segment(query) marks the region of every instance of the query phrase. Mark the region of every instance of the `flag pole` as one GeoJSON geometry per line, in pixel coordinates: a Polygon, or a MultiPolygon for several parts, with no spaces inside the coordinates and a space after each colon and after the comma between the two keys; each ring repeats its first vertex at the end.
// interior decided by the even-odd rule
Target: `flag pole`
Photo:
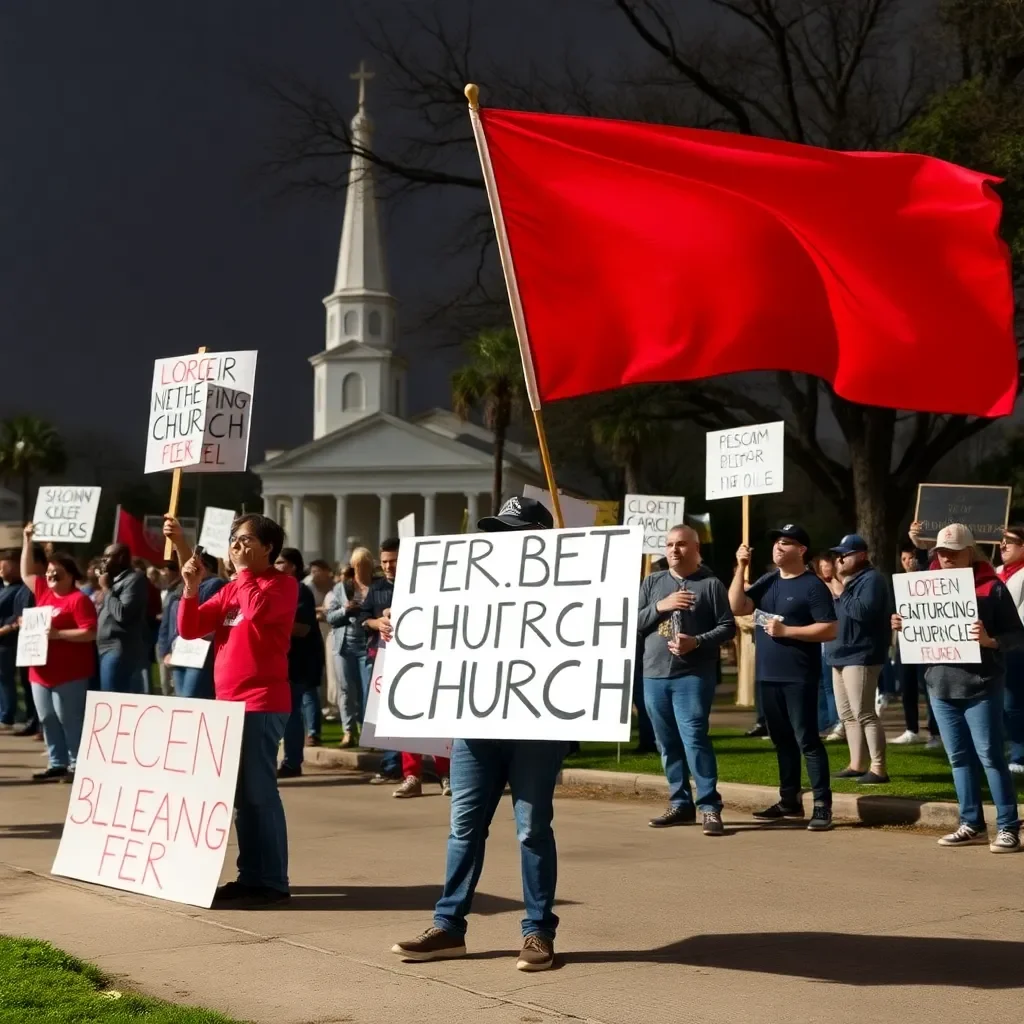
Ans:
{"type": "MultiPolygon", "coordinates": [[[[171,488],[168,505],[167,516],[177,517],[181,490],[182,472],[180,468],[175,468],[172,472],[171,488]]],[[[169,537],[165,539],[164,552],[164,559],[169,560],[174,550],[172,541],[169,537]]],[[[201,346],[197,349],[198,355],[207,352],[207,346],[201,346]]]]}
{"type": "Polygon", "coordinates": [[[513,262],[486,139],[479,113],[479,87],[474,84],[467,84],[464,91],[469,107],[470,119],[482,169],[512,314],[513,322],[519,346],[527,392],[538,440],[539,452],[552,505],[555,527],[562,528],[564,524],[558,491],[547,441],[532,355],[513,262]]]}

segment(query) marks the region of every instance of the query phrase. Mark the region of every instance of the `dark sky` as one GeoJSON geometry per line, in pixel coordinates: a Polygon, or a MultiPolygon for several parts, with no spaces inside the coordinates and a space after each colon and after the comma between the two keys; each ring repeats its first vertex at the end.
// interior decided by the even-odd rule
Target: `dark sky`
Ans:
{"type": "MultiPolygon", "coordinates": [[[[169,4],[133,0],[4,0],[0,7],[0,341],[8,374],[1,414],[32,412],[55,420],[74,447],[105,438],[104,455],[143,465],[147,397],[154,359],[208,346],[214,349],[257,348],[259,360],[251,461],[261,460],[264,448],[295,445],[312,437],[312,376],[306,358],[323,347],[323,298],[331,286],[344,201],[270,200],[270,188],[253,173],[274,133],[275,110],[245,77],[247,67],[266,64],[289,69],[356,94],[347,74],[370,52],[359,36],[353,15],[366,8],[337,0],[178,0],[169,4]],[[275,414],[267,415],[272,390],[275,414]]],[[[478,2],[483,41],[502,55],[556,59],[567,33],[594,58],[614,60],[621,37],[617,16],[598,0],[517,0],[516,4],[478,2]]],[[[449,285],[438,251],[452,204],[428,192],[387,210],[386,224],[393,288],[409,320],[449,285]]],[[[422,383],[415,405],[444,403],[451,352],[439,362],[416,336],[402,342],[422,383]]],[[[386,138],[395,121],[370,83],[370,104],[379,135],[386,138]]],[[[401,28],[402,5],[394,0],[373,0],[372,11],[401,28]]]]}

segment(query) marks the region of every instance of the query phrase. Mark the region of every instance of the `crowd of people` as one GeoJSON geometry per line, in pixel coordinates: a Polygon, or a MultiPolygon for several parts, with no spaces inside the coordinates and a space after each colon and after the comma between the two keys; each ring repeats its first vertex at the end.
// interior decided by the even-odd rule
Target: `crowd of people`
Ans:
{"type": "MultiPolygon", "coordinates": [[[[839,732],[849,744],[849,762],[835,776],[869,786],[889,782],[878,696],[888,673],[903,692],[907,729],[889,743],[919,742],[918,694],[925,690],[931,734],[947,751],[960,808],[960,827],[938,840],[943,847],[986,843],[996,854],[1021,850],[1013,773],[1024,772],[1024,526],[1006,528],[995,570],[964,525],[950,524],[930,546],[915,523],[900,559],[904,571],[968,568],[974,573],[979,618],[970,631],[982,649],[980,664],[901,665],[894,637],[902,627],[887,578],[872,564],[865,541],[853,534],[816,559],[806,530],[791,523],[771,533],[772,565],[751,583],[752,548],[740,546],[728,588],[703,562],[697,532],[682,524],[669,531],[664,566],[643,578],[639,597],[636,695],[642,743],[656,744],[669,785],[669,807],[648,823],[655,829],[700,822],[706,836],[723,835],[723,811],[710,719],[725,646],[737,635],[736,616],[751,616],[755,625],[755,675],[759,721],[751,735],[765,734],[775,746],[780,798],[753,816],[764,822],[804,818],[800,767],[806,763],[813,799],[808,831],[832,828],[831,770],[826,742],[839,732]],[[996,834],[990,838],[982,812],[982,772],[996,807],[996,834]]],[[[36,544],[29,523],[21,551],[0,552],[0,731],[13,732],[18,696],[17,635],[26,607],[52,607],[47,663],[27,670],[22,735],[41,734],[49,762],[33,779],[73,781],[88,689],[145,693],[155,676],[168,696],[243,701],[246,708],[236,801],[239,877],[217,889],[218,902],[275,902],[289,897],[287,830],[277,780],[301,774],[305,748],[319,744],[324,707],[341,719],[343,748],[360,744],[374,660],[392,637],[391,610],[400,544],[396,537],[381,543],[377,565],[370,551],[358,547],[337,571],[286,546],[280,525],[253,513],[234,521],[227,565],[191,547],[178,521],[168,516],[163,527],[175,555],[157,567],[134,564],[125,545],[114,544],[83,570],[71,555],[36,544]],[[210,641],[206,658],[198,668],[175,665],[177,638],[210,641]]],[[[490,821],[509,784],[521,844],[525,912],[520,970],[543,970],[554,958],[556,853],[552,825],[554,788],[569,742],[456,739],[451,759],[433,758],[439,785],[452,800],[445,883],[431,927],[393,950],[408,960],[431,960],[461,955],[490,821]]],[[[423,793],[424,758],[411,752],[386,751],[371,784],[397,783],[393,796],[406,799],[423,793]]],[[[523,496],[477,524],[484,531],[551,529],[551,515],[543,505],[523,496]]]]}

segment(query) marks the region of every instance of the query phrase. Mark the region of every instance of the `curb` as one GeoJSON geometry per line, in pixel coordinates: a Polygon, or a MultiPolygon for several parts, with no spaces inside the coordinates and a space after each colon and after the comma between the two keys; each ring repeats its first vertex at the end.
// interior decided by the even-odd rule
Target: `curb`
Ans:
{"type": "MultiPolygon", "coordinates": [[[[925,802],[903,797],[835,793],[833,799],[833,813],[836,819],[872,825],[917,825],[929,827],[955,829],[959,823],[959,810],[956,804],[948,802],[925,802]]],[[[663,776],[582,769],[567,767],[560,773],[559,782],[563,785],[600,787],[610,793],[637,795],[667,795],[667,783],[663,776]]],[[[381,755],[375,752],[314,747],[305,749],[305,758],[312,763],[324,767],[376,771],[381,755]]],[[[720,782],[718,788],[727,809],[751,811],[765,807],[777,801],[779,792],[774,788],[738,783],[720,782]]],[[[813,803],[811,793],[803,793],[804,810],[809,814],[813,803]]]]}

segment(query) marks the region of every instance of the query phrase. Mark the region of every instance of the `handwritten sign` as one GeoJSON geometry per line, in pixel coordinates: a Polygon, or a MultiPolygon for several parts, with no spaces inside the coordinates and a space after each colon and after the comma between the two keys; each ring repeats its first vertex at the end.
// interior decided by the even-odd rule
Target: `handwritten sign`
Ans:
{"type": "Polygon", "coordinates": [[[211,645],[210,641],[201,638],[188,640],[177,635],[172,646],[170,664],[175,667],[188,668],[203,668],[211,645]]]}
{"type": "Polygon", "coordinates": [[[74,783],[61,840],[52,870],[54,874],[200,907],[210,907],[219,880],[231,825],[245,708],[243,703],[184,698],[89,692],[74,783]]]}
{"type": "Polygon", "coordinates": [[[387,648],[377,727],[387,737],[614,740],[629,739],[642,530],[625,527],[588,528],[410,539],[403,548],[392,605],[393,637],[387,648]]]}
{"type": "Polygon", "coordinates": [[[199,544],[206,551],[216,558],[227,560],[229,556],[231,530],[236,514],[234,510],[207,506],[205,510],[202,528],[199,539],[199,544]]]}
{"type": "Polygon", "coordinates": [[[38,492],[33,518],[34,539],[39,542],[58,542],[85,543],[91,540],[99,504],[101,487],[84,487],[60,486],[56,487],[41,487],[38,492]]]}
{"type": "Polygon", "coordinates": [[[434,756],[451,757],[452,740],[424,738],[392,738],[376,735],[376,728],[386,651],[381,647],[375,659],[368,694],[363,726],[360,733],[360,746],[388,750],[400,749],[406,752],[434,756]]]}
{"type": "Polygon", "coordinates": [[[402,538],[415,536],[416,531],[415,526],[415,514],[411,513],[398,521],[397,525],[398,533],[398,538],[402,538]]]}
{"type": "Polygon", "coordinates": [[[192,355],[155,360],[151,392],[147,447],[144,473],[151,473],[193,465],[201,460],[209,387],[207,383],[209,365],[217,357],[192,355]]]}
{"type": "Polygon", "coordinates": [[[942,528],[952,523],[962,523],[968,526],[979,543],[998,543],[1007,524],[1012,498],[1012,488],[1008,487],[937,484],[919,484],[917,502],[914,519],[922,523],[922,539],[934,541],[942,528]]]}
{"type": "Polygon", "coordinates": [[[624,525],[639,527],[643,532],[643,554],[664,555],[667,543],[667,536],[672,527],[684,523],[685,498],[680,497],[628,494],[624,498],[625,504],[624,525]]]}
{"type": "Polygon", "coordinates": [[[48,652],[49,632],[53,610],[52,606],[25,608],[22,614],[22,624],[18,632],[16,655],[16,666],[21,667],[43,666],[47,664],[48,652]]]}
{"type": "Polygon", "coordinates": [[[210,387],[206,410],[200,460],[186,468],[185,472],[242,472],[246,471],[257,356],[257,351],[234,351],[198,357],[212,361],[207,370],[210,387]]]}
{"type": "MultiPolygon", "coordinates": [[[[617,523],[617,503],[613,503],[616,507],[614,516],[608,521],[608,503],[592,501],[570,497],[559,491],[559,502],[565,527],[587,527],[599,525],[613,525],[617,523]]],[[[550,492],[545,489],[531,485],[525,485],[522,492],[523,496],[539,501],[554,515],[554,510],[550,492]]]]}
{"type": "Polygon", "coordinates": [[[902,619],[902,629],[899,634],[900,655],[904,664],[932,664],[944,662],[976,664],[981,662],[980,644],[970,638],[970,627],[979,619],[973,572],[970,568],[897,574],[893,579],[897,613],[902,619]]]}
{"type": "Polygon", "coordinates": [[[706,498],[713,499],[782,492],[784,464],[784,422],[772,423],[708,432],[706,436],[706,498]]]}

